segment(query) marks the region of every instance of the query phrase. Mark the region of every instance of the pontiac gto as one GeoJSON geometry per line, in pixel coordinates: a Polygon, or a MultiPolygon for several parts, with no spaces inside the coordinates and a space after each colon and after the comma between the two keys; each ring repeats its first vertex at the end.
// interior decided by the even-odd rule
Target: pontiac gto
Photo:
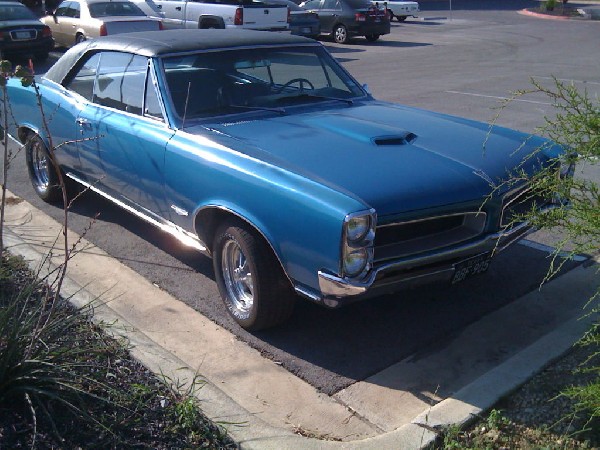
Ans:
{"type": "MultiPolygon", "coordinates": [[[[50,203],[61,199],[58,171],[211,256],[220,293],[231,315],[245,329],[256,330],[280,324],[290,316],[297,294],[331,308],[418,282],[443,279],[453,283],[486,270],[493,255],[525,235],[530,224],[515,219],[519,211],[532,206],[550,209],[552,200],[530,198],[525,184],[503,185],[515,168],[531,174],[541,167],[552,167],[561,150],[543,139],[473,121],[375,100],[318,42],[291,35],[238,30],[177,30],[133,33],[87,41],[70,49],[37,83],[48,122],[46,129],[32,89],[11,78],[7,87],[12,107],[9,133],[25,146],[30,179],[39,196],[50,203]]],[[[557,165],[557,177],[569,170],[557,165]]]]}

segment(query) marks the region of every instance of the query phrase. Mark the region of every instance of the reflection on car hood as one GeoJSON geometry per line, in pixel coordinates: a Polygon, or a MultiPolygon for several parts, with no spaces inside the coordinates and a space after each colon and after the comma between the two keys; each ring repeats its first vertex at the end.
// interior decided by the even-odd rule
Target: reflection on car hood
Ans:
{"type": "Polygon", "coordinates": [[[322,111],[227,123],[209,124],[210,128],[241,142],[237,149],[257,158],[269,161],[358,198],[384,215],[477,200],[489,194],[493,185],[507,178],[507,172],[521,162],[524,156],[544,141],[515,131],[495,126],[491,135],[487,124],[382,102],[368,102],[363,105],[343,107],[322,111]]]}

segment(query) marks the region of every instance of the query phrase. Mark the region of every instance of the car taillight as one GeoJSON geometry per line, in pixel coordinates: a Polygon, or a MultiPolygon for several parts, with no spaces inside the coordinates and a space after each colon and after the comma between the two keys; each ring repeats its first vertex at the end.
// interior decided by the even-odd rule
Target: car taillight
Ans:
{"type": "Polygon", "coordinates": [[[235,12],[234,21],[234,25],[243,25],[243,8],[237,8],[235,12]]]}
{"type": "Polygon", "coordinates": [[[287,22],[290,23],[291,23],[291,12],[289,6],[287,9],[287,22]]]}
{"type": "Polygon", "coordinates": [[[164,27],[162,21],[160,21],[158,22],[159,28],[159,30],[164,30],[164,27]]]}
{"type": "Polygon", "coordinates": [[[52,37],[52,32],[50,28],[51,27],[45,26],[42,30],[41,34],[43,38],[44,37],[52,37]]]}
{"type": "Polygon", "coordinates": [[[99,35],[102,36],[107,36],[107,31],[105,23],[100,26],[99,35]]]}
{"type": "Polygon", "coordinates": [[[362,22],[366,21],[366,16],[362,13],[356,13],[355,16],[355,21],[358,22],[362,22]]]}

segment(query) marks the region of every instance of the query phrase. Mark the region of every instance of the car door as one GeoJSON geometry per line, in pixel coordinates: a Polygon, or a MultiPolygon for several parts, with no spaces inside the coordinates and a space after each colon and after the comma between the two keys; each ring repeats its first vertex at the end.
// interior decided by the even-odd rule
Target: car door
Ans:
{"type": "Polygon", "coordinates": [[[80,22],[80,5],[77,1],[62,2],[57,9],[55,14],[53,17],[55,25],[53,28],[53,33],[56,42],[60,45],[69,47],[75,44],[75,39],[76,31],[80,22]],[[57,34],[54,33],[55,28],[57,29],[57,34]]]}
{"type": "Polygon", "coordinates": [[[186,8],[186,0],[155,0],[157,8],[164,13],[164,18],[161,19],[165,29],[184,28],[185,26],[184,16],[186,8]]]}
{"type": "Polygon", "coordinates": [[[318,12],[321,24],[322,31],[327,33],[331,33],[335,24],[338,22],[342,12],[341,6],[338,0],[323,0],[321,4],[321,8],[318,12]]]}
{"type": "Polygon", "coordinates": [[[153,70],[148,58],[121,52],[106,51],[100,54],[92,102],[82,110],[77,120],[80,127],[82,138],[78,145],[81,163],[88,177],[87,181],[107,194],[141,207],[165,217],[169,216],[169,209],[165,207],[164,194],[164,164],[166,143],[174,133],[167,127],[152,74],[153,70]]]}

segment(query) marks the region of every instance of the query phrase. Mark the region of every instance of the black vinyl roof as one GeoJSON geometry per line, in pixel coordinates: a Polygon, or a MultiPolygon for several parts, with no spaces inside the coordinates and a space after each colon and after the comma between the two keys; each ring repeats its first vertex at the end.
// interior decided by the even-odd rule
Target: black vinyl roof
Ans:
{"type": "Polygon", "coordinates": [[[285,33],[249,30],[221,29],[173,29],[173,30],[139,32],[117,34],[86,41],[70,49],[47,71],[45,78],[60,83],[83,54],[89,51],[101,51],[106,50],[125,51],[149,57],[153,57],[175,53],[182,53],[196,51],[205,51],[241,47],[249,47],[294,44],[316,44],[313,40],[285,33]]]}

